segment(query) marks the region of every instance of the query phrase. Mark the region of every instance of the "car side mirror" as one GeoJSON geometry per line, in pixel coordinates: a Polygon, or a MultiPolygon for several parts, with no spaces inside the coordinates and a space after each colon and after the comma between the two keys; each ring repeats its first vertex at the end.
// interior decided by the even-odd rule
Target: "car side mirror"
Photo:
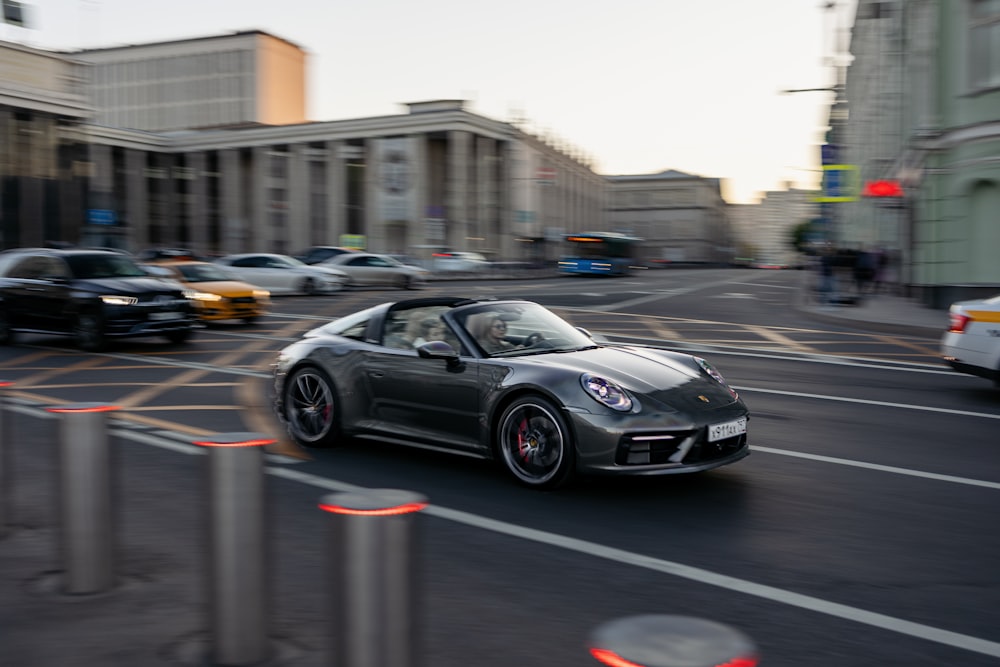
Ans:
{"type": "Polygon", "coordinates": [[[421,358],[432,359],[443,359],[449,361],[457,361],[459,357],[458,352],[450,345],[446,342],[442,341],[429,341],[419,345],[416,349],[418,354],[421,358]]]}
{"type": "Polygon", "coordinates": [[[429,359],[438,359],[445,360],[449,369],[455,371],[460,371],[465,365],[460,361],[458,352],[450,345],[446,342],[442,341],[429,341],[420,345],[416,349],[417,353],[420,358],[429,359]]]}

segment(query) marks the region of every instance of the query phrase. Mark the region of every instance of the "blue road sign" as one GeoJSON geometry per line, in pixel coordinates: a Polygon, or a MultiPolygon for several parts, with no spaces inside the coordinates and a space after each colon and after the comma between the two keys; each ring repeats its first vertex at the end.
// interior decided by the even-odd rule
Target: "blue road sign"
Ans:
{"type": "Polygon", "coordinates": [[[117,216],[115,210],[105,209],[89,209],[87,212],[87,220],[89,224],[96,225],[115,225],[117,222],[117,216]]]}

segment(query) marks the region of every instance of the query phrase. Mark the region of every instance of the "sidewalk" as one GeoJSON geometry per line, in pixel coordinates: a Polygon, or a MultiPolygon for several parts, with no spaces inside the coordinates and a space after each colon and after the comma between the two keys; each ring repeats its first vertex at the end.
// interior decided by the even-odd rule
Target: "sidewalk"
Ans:
{"type": "Polygon", "coordinates": [[[812,319],[821,322],[846,326],[863,330],[895,334],[929,335],[939,337],[946,331],[948,324],[948,311],[928,308],[914,299],[886,293],[867,295],[856,305],[830,305],[822,303],[817,299],[817,294],[810,289],[805,288],[800,292],[797,307],[812,319]]]}

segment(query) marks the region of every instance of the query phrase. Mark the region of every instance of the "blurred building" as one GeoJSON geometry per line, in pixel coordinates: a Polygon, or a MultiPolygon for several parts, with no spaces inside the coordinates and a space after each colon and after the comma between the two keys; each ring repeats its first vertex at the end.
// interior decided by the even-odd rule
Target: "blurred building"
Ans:
{"type": "Polygon", "coordinates": [[[92,173],[88,155],[88,142],[84,125],[91,112],[86,102],[84,84],[85,66],[74,59],[14,43],[0,42],[0,247],[39,246],[48,240],[75,239],[85,218],[87,190],[92,173]]]}
{"type": "Polygon", "coordinates": [[[687,262],[728,264],[733,259],[736,249],[729,217],[729,206],[722,197],[719,179],[702,177],[668,169],[656,174],[607,176],[610,189],[606,229],[594,230],[619,232],[643,238],[643,252],[647,261],[659,263],[687,262]]]}
{"type": "Polygon", "coordinates": [[[757,253],[754,261],[758,264],[790,266],[797,266],[803,264],[803,258],[794,247],[794,230],[801,225],[810,223],[817,218],[819,206],[815,201],[818,192],[813,190],[797,189],[788,184],[788,188],[781,191],[769,191],[764,193],[753,216],[753,227],[752,236],[757,253]]]}
{"type": "MultiPolygon", "coordinates": [[[[305,55],[294,45],[258,31],[205,38],[58,54],[33,53],[73,72],[78,120],[98,119],[76,127],[75,139],[86,147],[74,173],[81,174],[86,201],[69,216],[74,221],[47,240],[139,250],[151,246],[187,246],[207,254],[259,251],[293,253],[312,245],[350,245],[380,252],[430,253],[434,249],[470,250],[506,260],[556,258],[565,232],[602,228],[606,184],[580,152],[509,124],[471,113],[462,100],[438,100],[406,104],[406,114],[325,122],[303,122],[305,55]],[[85,99],[96,107],[89,113],[85,99]]],[[[24,245],[34,234],[38,216],[24,198],[7,198],[3,224],[12,228],[2,241],[5,247],[24,245]]],[[[14,105],[10,113],[34,116],[31,108],[14,105]]],[[[26,173],[26,166],[7,166],[12,173],[26,173]]],[[[29,96],[45,98],[44,89],[29,96]]]]}
{"type": "Polygon", "coordinates": [[[1000,243],[1000,3],[988,0],[858,0],[850,44],[853,61],[847,70],[846,93],[850,111],[844,134],[844,159],[858,166],[865,195],[845,209],[842,230],[844,242],[858,246],[881,246],[898,255],[900,288],[932,307],[945,307],[954,300],[1000,292],[1000,264],[995,255],[1000,243]]]}
{"type": "Polygon", "coordinates": [[[75,51],[71,56],[89,64],[87,94],[94,111],[92,122],[98,125],[158,132],[196,128],[258,124],[281,125],[306,122],[306,53],[297,45],[262,31],[244,31],[230,34],[164,42],[75,51]]]}

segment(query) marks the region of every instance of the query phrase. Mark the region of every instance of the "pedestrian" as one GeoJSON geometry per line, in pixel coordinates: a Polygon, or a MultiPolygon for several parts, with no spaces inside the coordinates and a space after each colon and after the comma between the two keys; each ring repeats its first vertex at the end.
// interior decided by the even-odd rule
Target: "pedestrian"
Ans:
{"type": "Polygon", "coordinates": [[[856,293],[859,297],[868,292],[874,278],[875,272],[875,254],[863,249],[856,254],[854,261],[853,274],[855,285],[856,293]]]}
{"type": "Polygon", "coordinates": [[[821,302],[825,304],[830,304],[833,302],[836,282],[834,268],[834,259],[832,253],[829,248],[824,248],[821,253],[819,263],[819,283],[818,287],[821,302]]]}

